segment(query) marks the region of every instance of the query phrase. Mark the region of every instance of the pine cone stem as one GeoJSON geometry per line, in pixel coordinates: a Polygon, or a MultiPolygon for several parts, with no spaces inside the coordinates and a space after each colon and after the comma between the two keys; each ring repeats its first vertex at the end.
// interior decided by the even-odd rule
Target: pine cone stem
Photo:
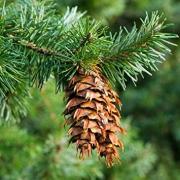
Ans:
{"type": "Polygon", "coordinates": [[[85,157],[91,155],[92,149],[96,149],[98,153],[101,157],[105,157],[108,166],[112,166],[115,161],[119,160],[119,155],[117,150],[117,146],[123,149],[123,143],[117,138],[117,133],[124,133],[124,129],[121,127],[119,122],[120,118],[120,114],[116,106],[121,105],[121,103],[117,94],[112,89],[106,78],[105,78],[97,68],[93,71],[88,71],[87,73],[82,69],[80,67],[78,71],[69,82],[66,93],[68,100],[65,112],[66,123],[70,126],[68,134],[71,136],[70,142],[76,143],[80,158],[84,159],[85,157]]]}

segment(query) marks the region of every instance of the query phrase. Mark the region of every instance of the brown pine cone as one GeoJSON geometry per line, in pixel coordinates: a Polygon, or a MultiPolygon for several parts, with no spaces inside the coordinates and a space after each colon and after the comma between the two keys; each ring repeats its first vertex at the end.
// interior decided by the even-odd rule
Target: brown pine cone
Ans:
{"type": "Polygon", "coordinates": [[[110,166],[117,160],[119,160],[119,155],[117,150],[117,146],[123,149],[123,144],[118,138],[117,133],[125,133],[124,129],[120,125],[120,114],[117,108],[121,103],[119,99],[117,94],[113,91],[106,78],[97,70],[86,73],[81,69],[80,68],[70,81],[67,88],[66,93],[68,101],[64,115],[65,113],[66,123],[71,126],[68,133],[71,137],[70,142],[75,143],[82,159],[91,154],[92,149],[96,149],[98,153],[101,157],[105,157],[107,165],[110,166]]]}

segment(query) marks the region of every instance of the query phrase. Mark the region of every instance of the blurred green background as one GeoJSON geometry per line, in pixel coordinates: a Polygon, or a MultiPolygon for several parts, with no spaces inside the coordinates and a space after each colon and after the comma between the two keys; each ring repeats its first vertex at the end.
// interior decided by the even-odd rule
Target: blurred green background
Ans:
{"type": "MultiPolygon", "coordinates": [[[[63,99],[63,93],[55,94],[53,79],[49,81],[41,92],[35,88],[31,90],[31,97],[28,101],[28,113],[27,117],[22,119],[20,123],[13,125],[4,124],[0,126],[0,180],[55,180],[59,179],[68,180],[89,180],[99,179],[110,180],[117,180],[121,179],[128,180],[180,180],[180,174],[180,94],[180,46],[173,48],[172,56],[167,57],[167,61],[160,65],[159,71],[154,73],[152,77],[146,75],[144,79],[140,78],[136,88],[130,82],[126,91],[118,90],[123,103],[122,112],[122,124],[129,131],[127,135],[121,137],[125,145],[125,151],[121,153],[121,163],[111,168],[106,167],[103,160],[98,159],[94,152],[93,157],[83,161],[79,160],[74,145],[68,145],[67,138],[67,128],[64,128],[64,122],[62,114],[65,106],[63,99]]],[[[57,4],[56,8],[60,11],[66,10],[66,7],[78,6],[80,11],[87,11],[87,13],[110,27],[110,31],[118,31],[121,24],[130,29],[135,21],[140,24],[139,18],[144,16],[146,11],[150,12],[154,10],[158,10],[164,13],[168,21],[175,24],[169,28],[169,32],[180,34],[180,0],[65,0],[54,0],[57,4]]],[[[176,43],[180,45],[180,40],[176,40],[176,43]]]]}

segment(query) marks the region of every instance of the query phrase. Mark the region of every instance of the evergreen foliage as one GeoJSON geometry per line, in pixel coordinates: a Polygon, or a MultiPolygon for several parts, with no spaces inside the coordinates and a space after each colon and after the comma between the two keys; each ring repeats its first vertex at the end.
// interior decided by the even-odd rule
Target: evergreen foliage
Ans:
{"type": "Polygon", "coordinates": [[[165,55],[171,52],[167,45],[175,45],[168,40],[177,37],[176,35],[162,32],[168,26],[164,24],[165,19],[156,12],[150,16],[147,14],[138,30],[135,25],[130,32],[125,28],[121,28],[119,33],[112,35],[107,33],[107,27],[103,27],[97,22],[88,17],[83,17],[83,13],[78,13],[76,8],[68,9],[64,16],[58,14],[51,3],[32,1],[25,1],[23,5],[21,1],[7,6],[5,4],[1,10],[0,30],[1,50],[2,48],[1,59],[1,95],[1,119],[13,119],[22,112],[23,100],[19,99],[27,95],[28,86],[19,87],[23,83],[36,86],[42,88],[43,84],[52,76],[55,80],[56,86],[56,91],[63,90],[68,82],[77,71],[78,67],[81,66],[88,70],[95,66],[99,66],[104,74],[109,80],[113,86],[120,84],[125,90],[127,77],[131,79],[134,83],[137,81],[138,74],[146,73],[150,74],[150,71],[157,69],[156,64],[165,59],[165,55]],[[15,110],[10,109],[8,103],[13,105],[17,100],[20,107],[15,110]],[[9,99],[8,92],[13,96],[9,99]],[[18,92],[17,97],[15,92],[18,92]]]}

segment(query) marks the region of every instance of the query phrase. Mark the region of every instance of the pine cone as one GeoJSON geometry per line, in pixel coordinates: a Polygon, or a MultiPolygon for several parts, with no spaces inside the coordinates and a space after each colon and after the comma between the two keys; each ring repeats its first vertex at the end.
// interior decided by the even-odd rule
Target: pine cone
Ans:
{"type": "Polygon", "coordinates": [[[97,149],[98,154],[102,157],[104,156],[106,160],[107,165],[110,166],[117,160],[119,160],[119,155],[117,149],[117,147],[123,148],[123,144],[117,137],[116,133],[124,133],[124,129],[120,126],[119,122],[120,118],[120,114],[116,106],[121,104],[117,94],[113,91],[105,77],[97,70],[86,73],[80,68],[78,71],[70,81],[68,87],[66,91],[68,101],[64,115],[65,113],[66,123],[71,126],[68,133],[71,137],[70,142],[75,143],[82,159],[91,154],[92,149],[97,149]]]}

